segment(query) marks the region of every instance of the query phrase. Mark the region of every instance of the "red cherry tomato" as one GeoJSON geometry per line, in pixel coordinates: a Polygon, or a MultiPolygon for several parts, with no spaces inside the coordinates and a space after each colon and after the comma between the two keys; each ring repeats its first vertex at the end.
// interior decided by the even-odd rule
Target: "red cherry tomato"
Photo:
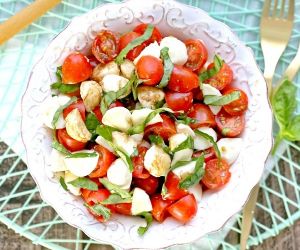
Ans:
{"type": "Polygon", "coordinates": [[[235,88],[226,89],[226,90],[223,95],[229,94],[235,91],[239,91],[240,93],[240,98],[228,104],[223,106],[224,109],[228,114],[233,115],[241,115],[247,110],[248,106],[248,98],[245,92],[239,89],[235,88]]]}
{"type": "Polygon", "coordinates": [[[192,89],[199,87],[198,76],[190,70],[182,66],[176,65],[175,64],[168,84],[167,87],[171,90],[178,92],[184,93],[192,91],[192,89]]]}
{"type": "Polygon", "coordinates": [[[63,111],[63,116],[65,120],[67,116],[72,110],[77,108],[78,109],[83,120],[84,122],[85,120],[85,115],[86,117],[85,110],[86,112],[85,107],[83,101],[80,99],[75,102],[71,104],[66,108],[63,111]]]}
{"type": "MultiPolygon", "coordinates": [[[[153,32],[150,38],[151,39],[149,39],[145,42],[148,46],[151,43],[155,42],[156,40],[159,44],[160,40],[161,42],[162,36],[160,32],[157,27],[154,27],[153,32]]],[[[143,23],[135,27],[133,31],[138,33],[142,35],[143,35],[148,25],[149,24],[145,24],[143,23]]]]}
{"type": "Polygon", "coordinates": [[[196,88],[192,90],[193,95],[193,99],[199,101],[201,101],[202,103],[203,99],[203,94],[200,88],[196,88]]]}
{"type": "Polygon", "coordinates": [[[193,101],[193,92],[181,93],[171,91],[167,91],[165,94],[166,104],[167,102],[168,107],[175,111],[181,111],[181,110],[186,112],[191,108],[193,101]]]}
{"type": "Polygon", "coordinates": [[[92,67],[89,62],[87,57],[80,53],[73,53],[66,57],[62,66],[62,81],[66,84],[75,84],[86,80],[91,76],[92,72],[92,67]]]}
{"type": "Polygon", "coordinates": [[[222,109],[217,115],[215,119],[216,121],[217,127],[219,131],[223,136],[228,137],[235,137],[241,134],[244,129],[245,125],[245,119],[244,115],[236,116],[229,115],[228,113],[227,113],[222,109]]]}
{"type": "MultiPolygon", "coordinates": [[[[134,31],[127,33],[120,37],[119,48],[120,46],[120,51],[126,47],[132,41],[142,35],[134,31]]],[[[136,47],[128,52],[126,58],[132,61],[137,57],[146,46],[146,44],[144,43],[136,47]]]]}
{"type": "Polygon", "coordinates": [[[164,73],[164,70],[163,65],[161,60],[153,56],[147,55],[149,56],[142,56],[138,61],[136,65],[137,71],[137,73],[140,79],[143,80],[143,84],[146,85],[150,86],[157,85],[160,81],[161,80],[164,73]]]}
{"type": "Polygon", "coordinates": [[[154,194],[156,191],[158,187],[159,183],[158,178],[155,177],[150,175],[148,178],[144,179],[142,179],[138,178],[134,179],[134,184],[138,187],[142,189],[147,193],[150,195],[154,194]]]}
{"type": "Polygon", "coordinates": [[[218,159],[212,159],[206,163],[204,176],[201,181],[208,189],[214,189],[219,188],[225,185],[230,180],[231,174],[229,170],[229,166],[227,162],[223,159],[221,159],[220,163],[218,163],[218,159]]]}
{"type": "Polygon", "coordinates": [[[111,109],[117,107],[124,107],[123,103],[117,100],[116,101],[111,104],[110,103],[109,109],[111,109]]]}
{"type": "Polygon", "coordinates": [[[131,208],[132,204],[130,203],[118,203],[120,204],[115,204],[107,205],[108,208],[115,213],[126,215],[131,215],[131,208]]]}
{"type": "Polygon", "coordinates": [[[186,195],[188,192],[184,189],[179,188],[179,186],[180,178],[172,172],[169,172],[166,178],[165,185],[165,186],[167,189],[167,193],[164,198],[167,200],[171,200],[174,201],[179,199],[186,195]]]}
{"type": "Polygon", "coordinates": [[[92,191],[87,189],[81,189],[81,195],[83,199],[87,204],[89,200],[88,199],[89,196],[92,191]]]}
{"type": "Polygon", "coordinates": [[[59,143],[60,143],[67,149],[72,152],[74,151],[78,151],[84,149],[86,145],[87,144],[76,140],[69,136],[65,128],[63,129],[58,129],[57,132],[57,136],[59,143]]]}
{"type": "Polygon", "coordinates": [[[193,194],[188,194],[173,204],[168,207],[167,210],[172,216],[174,218],[183,224],[189,222],[196,214],[198,209],[196,200],[193,194]]]}
{"type": "Polygon", "coordinates": [[[155,194],[155,195],[151,197],[152,209],[153,207],[152,213],[153,217],[159,222],[163,222],[168,216],[167,208],[174,202],[170,200],[164,200],[160,194],[155,194]]]}
{"type": "Polygon", "coordinates": [[[138,178],[145,179],[149,177],[150,175],[150,174],[144,167],[144,157],[148,149],[148,148],[143,146],[139,146],[137,147],[138,151],[138,155],[133,157],[132,160],[134,168],[133,172],[132,173],[133,177],[138,178]]]}
{"type": "Polygon", "coordinates": [[[104,147],[100,145],[96,145],[95,147],[94,145],[94,150],[99,153],[99,157],[96,169],[89,175],[89,177],[94,178],[98,177],[102,177],[106,175],[107,171],[111,165],[112,163],[116,158],[114,154],[104,147]]]}
{"type": "Polygon", "coordinates": [[[101,109],[100,111],[100,106],[99,105],[94,108],[93,112],[100,123],[102,122],[103,115],[102,114],[101,109]]]}
{"type": "Polygon", "coordinates": [[[163,120],[163,122],[158,123],[150,125],[145,128],[144,136],[147,138],[150,134],[155,134],[161,136],[164,140],[168,140],[168,138],[175,134],[176,134],[176,130],[175,123],[170,117],[164,114],[161,114],[161,116],[163,120]]]}
{"type": "Polygon", "coordinates": [[[207,105],[202,104],[198,103],[194,103],[192,107],[187,114],[188,116],[189,117],[195,119],[196,121],[195,123],[191,123],[190,125],[192,129],[196,129],[197,128],[206,126],[210,127],[214,127],[216,124],[214,115],[207,105]]]}
{"type": "Polygon", "coordinates": [[[199,157],[203,154],[204,154],[204,158],[205,162],[207,162],[212,159],[216,157],[215,151],[212,147],[204,150],[202,150],[198,151],[192,154],[194,155],[191,157],[199,157]]]}
{"type": "Polygon", "coordinates": [[[194,39],[189,39],[185,41],[185,44],[187,48],[188,55],[188,59],[185,65],[184,66],[195,72],[199,72],[199,70],[203,67],[206,62],[208,57],[208,54],[207,50],[202,42],[198,40],[194,39]]]}
{"type": "MultiPolygon", "coordinates": [[[[233,79],[233,73],[230,67],[225,63],[224,63],[221,68],[219,72],[215,75],[204,82],[211,84],[210,85],[220,90],[224,89],[227,85],[231,84],[233,79]]],[[[214,63],[211,63],[208,67],[207,69],[210,69],[214,67],[214,63]]]]}
{"type": "Polygon", "coordinates": [[[111,31],[107,30],[103,30],[99,33],[98,33],[93,42],[92,47],[92,52],[96,59],[101,63],[105,64],[111,61],[118,55],[119,51],[119,40],[116,34],[111,31]]]}
{"type": "Polygon", "coordinates": [[[88,58],[90,65],[93,67],[91,68],[95,68],[99,63],[99,62],[94,55],[90,55],[86,57],[88,58]]]}

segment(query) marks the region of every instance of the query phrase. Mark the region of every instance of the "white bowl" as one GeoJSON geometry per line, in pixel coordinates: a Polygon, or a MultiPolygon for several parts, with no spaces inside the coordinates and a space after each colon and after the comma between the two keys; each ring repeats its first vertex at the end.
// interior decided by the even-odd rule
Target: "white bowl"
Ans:
{"type": "Polygon", "coordinates": [[[205,11],[170,0],[130,0],[119,4],[109,4],[103,5],[81,16],[74,18],[66,28],[50,43],[41,59],[32,70],[27,89],[22,100],[22,134],[27,153],[27,161],[30,172],[36,182],[44,201],[53,207],[65,222],[80,229],[94,240],[121,247],[126,249],[133,248],[162,248],[177,244],[189,243],[209,233],[220,229],[228,219],[241,210],[247,199],[251,190],[260,179],[264,168],[264,163],[271,148],[272,142],[271,130],[272,124],[272,116],[270,106],[267,99],[267,88],[263,77],[255,61],[252,51],[241,42],[228,26],[211,18],[205,11]],[[242,137],[244,142],[240,155],[231,168],[232,177],[229,183],[222,189],[216,192],[206,191],[199,205],[196,217],[189,223],[183,226],[170,218],[161,224],[155,223],[143,237],[138,237],[137,228],[143,221],[142,219],[122,216],[113,216],[109,222],[102,224],[97,222],[87,211],[83,204],[82,200],[71,195],[62,189],[60,185],[52,176],[49,165],[49,158],[51,147],[51,134],[43,125],[40,118],[40,107],[44,100],[51,95],[49,85],[56,80],[55,75],[56,67],[62,64],[65,57],[73,51],[87,52],[95,35],[103,28],[123,32],[130,30],[141,22],[156,24],[164,35],[173,35],[181,39],[192,38],[202,39],[206,44],[211,60],[214,53],[220,54],[230,66],[234,73],[234,85],[247,92],[249,99],[249,109],[246,115],[246,127],[242,137]]]}

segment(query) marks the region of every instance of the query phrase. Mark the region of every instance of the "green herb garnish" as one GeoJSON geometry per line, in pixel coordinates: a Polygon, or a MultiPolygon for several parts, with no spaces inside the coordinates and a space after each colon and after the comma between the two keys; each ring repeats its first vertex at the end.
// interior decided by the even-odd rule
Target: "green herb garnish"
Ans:
{"type": "Polygon", "coordinates": [[[147,225],[144,227],[142,227],[142,226],[138,228],[138,234],[141,236],[143,236],[149,228],[151,225],[153,221],[153,218],[151,213],[149,212],[143,212],[138,215],[139,216],[143,217],[146,221],[147,225]]]}
{"type": "Polygon", "coordinates": [[[67,184],[66,186],[65,179],[61,176],[59,180],[60,184],[66,192],[67,190],[68,192],[67,184]]]}
{"type": "Polygon", "coordinates": [[[106,207],[100,204],[98,204],[91,206],[86,203],[84,205],[88,208],[89,208],[92,213],[97,216],[103,216],[104,220],[107,221],[109,219],[111,215],[111,211],[106,207]]]}
{"type": "Polygon", "coordinates": [[[98,189],[98,187],[96,183],[87,178],[83,177],[80,177],[72,181],[68,182],[68,184],[70,184],[74,186],[74,187],[86,189],[94,191],[97,191],[98,189]]]}
{"type": "Polygon", "coordinates": [[[106,188],[113,194],[117,194],[118,195],[123,199],[131,199],[131,194],[125,190],[120,188],[119,186],[112,183],[107,180],[107,178],[100,178],[99,180],[104,186],[106,188]]]}
{"type": "Polygon", "coordinates": [[[214,67],[208,70],[201,73],[200,72],[199,79],[199,85],[201,88],[202,83],[210,78],[214,76],[219,72],[222,67],[224,62],[219,55],[215,55],[214,58],[214,67]]]}
{"type": "Polygon", "coordinates": [[[165,47],[161,49],[160,53],[162,60],[163,58],[164,66],[164,73],[162,78],[160,82],[157,86],[159,88],[163,88],[167,86],[171,76],[171,74],[173,70],[174,66],[170,58],[168,53],[169,49],[168,47],[165,47]]]}
{"type": "Polygon", "coordinates": [[[228,94],[221,96],[212,95],[208,95],[204,97],[204,102],[206,105],[221,106],[226,105],[234,101],[239,99],[241,95],[240,91],[234,91],[229,94],[228,94]]]}
{"type": "Polygon", "coordinates": [[[104,205],[115,204],[126,203],[130,203],[132,202],[132,198],[131,197],[129,198],[123,198],[119,195],[114,193],[115,194],[112,194],[105,200],[100,203],[104,205]]]}

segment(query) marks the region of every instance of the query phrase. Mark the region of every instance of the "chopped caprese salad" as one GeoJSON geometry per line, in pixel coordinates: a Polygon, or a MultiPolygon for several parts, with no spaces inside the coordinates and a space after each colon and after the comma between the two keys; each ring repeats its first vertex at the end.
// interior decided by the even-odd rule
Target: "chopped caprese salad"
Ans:
{"type": "Polygon", "coordinates": [[[52,170],[56,173],[63,188],[76,196],[81,196],[89,212],[100,222],[108,221],[113,213],[146,218],[147,225],[138,229],[139,234],[143,236],[154,219],[160,223],[170,216],[182,223],[187,223],[197,214],[197,204],[201,201],[202,189],[219,189],[229,181],[231,176],[230,167],[238,157],[242,144],[242,139],[238,137],[243,131],[245,124],[244,114],[248,105],[247,95],[240,89],[232,87],[233,73],[230,66],[216,54],[212,62],[208,63],[208,52],[202,40],[190,39],[182,41],[172,36],[163,37],[158,28],[147,24],[140,24],[131,31],[122,35],[110,30],[103,30],[98,33],[91,46],[91,54],[87,55],[77,52],[69,54],[56,72],[57,81],[51,85],[52,95],[43,105],[43,123],[54,131],[51,156],[52,170]]]}

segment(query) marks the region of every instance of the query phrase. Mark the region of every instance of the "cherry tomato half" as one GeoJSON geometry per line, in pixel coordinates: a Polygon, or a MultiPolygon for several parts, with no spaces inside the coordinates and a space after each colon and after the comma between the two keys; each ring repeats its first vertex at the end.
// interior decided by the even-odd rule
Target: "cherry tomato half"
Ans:
{"type": "Polygon", "coordinates": [[[206,163],[205,169],[205,173],[201,181],[208,189],[214,189],[219,188],[225,185],[230,180],[231,174],[229,170],[229,166],[227,162],[223,159],[221,159],[220,163],[218,163],[218,159],[212,159],[206,163]]]}
{"type": "Polygon", "coordinates": [[[90,65],[93,67],[91,68],[95,68],[99,63],[99,62],[94,55],[90,55],[86,57],[88,58],[90,65]]]}
{"type": "Polygon", "coordinates": [[[202,90],[200,88],[196,88],[192,90],[193,95],[193,99],[199,101],[203,101],[204,97],[203,96],[202,90]]]}
{"type": "MultiPolygon", "coordinates": [[[[233,73],[230,67],[225,63],[224,63],[221,68],[219,72],[215,75],[207,80],[205,82],[218,89],[218,90],[222,90],[223,89],[228,85],[232,83],[233,77],[233,73]]],[[[207,69],[210,69],[214,67],[214,63],[211,63],[208,67],[207,69]]]]}
{"type": "Polygon", "coordinates": [[[120,204],[115,204],[107,205],[107,206],[112,212],[125,215],[131,215],[131,208],[132,204],[130,203],[118,203],[120,204]]]}
{"type": "Polygon", "coordinates": [[[172,172],[169,172],[166,178],[165,185],[165,186],[167,189],[167,193],[164,198],[167,200],[171,200],[174,201],[179,199],[186,195],[188,192],[184,189],[179,188],[179,186],[180,178],[175,174],[171,171],[172,172]]]}
{"type": "Polygon", "coordinates": [[[87,57],[80,53],[72,53],[66,57],[62,66],[62,81],[66,84],[75,84],[86,80],[91,76],[92,72],[92,66],[91,66],[87,57]]]}
{"type": "Polygon", "coordinates": [[[199,87],[199,85],[198,76],[190,70],[182,66],[176,65],[175,64],[168,84],[168,86],[167,84],[168,89],[178,92],[184,93],[189,92],[193,89],[199,87]]]}
{"type": "Polygon", "coordinates": [[[102,123],[102,119],[103,117],[102,113],[100,109],[100,106],[99,105],[95,107],[93,111],[93,112],[100,123],[102,123]]]}
{"type": "Polygon", "coordinates": [[[94,178],[98,177],[102,177],[106,175],[107,171],[111,165],[112,163],[116,158],[114,154],[104,147],[100,145],[96,145],[95,147],[94,145],[94,150],[99,153],[99,157],[97,165],[95,169],[89,176],[89,177],[94,178]]]}
{"type": "Polygon", "coordinates": [[[167,210],[175,219],[182,223],[186,223],[190,221],[196,214],[198,209],[196,200],[193,194],[188,194],[173,204],[168,207],[167,210]]]}
{"type": "Polygon", "coordinates": [[[138,152],[138,155],[133,157],[132,160],[134,168],[133,172],[132,173],[133,177],[138,178],[145,179],[149,177],[150,175],[150,174],[144,167],[144,157],[148,149],[147,147],[142,146],[138,146],[137,148],[138,152]]]}
{"type": "Polygon", "coordinates": [[[61,129],[58,129],[57,132],[57,136],[59,143],[60,143],[67,149],[72,152],[81,150],[85,148],[86,143],[81,142],[76,140],[69,136],[65,128],[61,129]]]}
{"type": "Polygon", "coordinates": [[[109,105],[109,109],[111,109],[117,107],[124,107],[123,103],[117,100],[116,101],[109,105]]]}
{"type": "Polygon", "coordinates": [[[170,91],[167,91],[165,94],[166,104],[167,102],[168,107],[175,111],[181,111],[181,110],[186,112],[191,108],[193,101],[193,94],[192,92],[182,93],[170,91]]]}
{"type": "Polygon", "coordinates": [[[111,61],[118,55],[119,51],[119,40],[116,34],[111,31],[107,30],[103,30],[98,33],[93,42],[92,47],[92,53],[99,62],[105,64],[111,61]]]}
{"type": "Polygon", "coordinates": [[[155,195],[151,197],[152,209],[153,207],[152,213],[153,217],[159,222],[163,222],[168,216],[167,208],[174,202],[170,200],[164,200],[160,194],[155,194],[155,195]]]}
{"type": "Polygon", "coordinates": [[[77,108],[78,109],[83,120],[84,122],[85,120],[85,115],[86,117],[85,110],[86,112],[85,107],[83,101],[80,99],[75,102],[71,104],[66,108],[63,111],[63,116],[65,120],[67,116],[72,110],[73,110],[77,108]]]}
{"type": "Polygon", "coordinates": [[[163,65],[161,60],[153,56],[148,55],[146,56],[142,56],[138,61],[136,65],[137,71],[137,73],[140,79],[143,80],[143,84],[146,85],[150,86],[157,85],[160,81],[161,80],[164,73],[164,70],[163,65]]]}
{"type": "MultiPolygon", "coordinates": [[[[130,32],[120,37],[119,45],[120,49],[120,51],[126,47],[132,41],[142,35],[136,32],[130,32]]],[[[136,47],[128,52],[126,58],[132,61],[137,57],[146,46],[146,44],[144,43],[136,47]]]]}
{"type": "Polygon", "coordinates": [[[208,57],[208,54],[207,50],[202,42],[198,40],[194,39],[189,39],[185,41],[185,44],[187,48],[188,55],[188,59],[185,65],[184,66],[195,72],[199,72],[199,70],[203,67],[206,62],[208,57]]]}
{"type": "Polygon", "coordinates": [[[227,113],[222,109],[217,115],[215,119],[216,121],[217,127],[219,131],[223,136],[228,137],[235,137],[242,133],[243,129],[244,131],[245,123],[245,119],[244,115],[237,116],[233,116],[227,113]]]}
{"type": "Polygon", "coordinates": [[[216,157],[215,151],[213,147],[203,150],[198,151],[194,153],[193,153],[192,157],[194,158],[195,157],[199,157],[203,154],[204,154],[204,158],[205,162],[207,162],[212,159],[216,157]]]}
{"type": "MultiPolygon", "coordinates": [[[[152,34],[150,38],[151,39],[149,39],[145,42],[148,46],[151,43],[155,42],[155,41],[159,43],[161,41],[162,37],[161,33],[160,32],[157,27],[154,27],[152,34]]],[[[143,35],[148,25],[148,24],[143,23],[135,27],[133,31],[138,33],[142,35],[143,35]]]]}
{"type": "Polygon", "coordinates": [[[150,195],[154,194],[158,188],[159,182],[158,178],[155,177],[150,175],[149,177],[145,179],[135,178],[134,181],[134,185],[142,189],[147,193],[150,195]]]}
{"type": "Polygon", "coordinates": [[[224,109],[228,114],[233,115],[241,115],[247,110],[248,106],[248,98],[245,92],[239,89],[235,88],[226,89],[226,90],[223,95],[229,94],[235,91],[239,91],[240,93],[240,98],[228,104],[223,106],[224,109]]]}
{"type": "Polygon", "coordinates": [[[187,114],[188,116],[189,117],[195,119],[196,121],[195,123],[191,123],[190,125],[192,129],[196,129],[197,128],[206,126],[210,127],[214,127],[216,124],[214,115],[207,105],[202,104],[198,103],[194,103],[192,107],[187,114]]]}
{"type": "Polygon", "coordinates": [[[145,128],[144,136],[147,138],[150,134],[155,134],[161,136],[164,140],[168,140],[168,138],[175,134],[176,134],[176,130],[175,123],[170,117],[165,114],[161,114],[161,118],[163,119],[163,122],[158,123],[150,125],[145,128]]]}

